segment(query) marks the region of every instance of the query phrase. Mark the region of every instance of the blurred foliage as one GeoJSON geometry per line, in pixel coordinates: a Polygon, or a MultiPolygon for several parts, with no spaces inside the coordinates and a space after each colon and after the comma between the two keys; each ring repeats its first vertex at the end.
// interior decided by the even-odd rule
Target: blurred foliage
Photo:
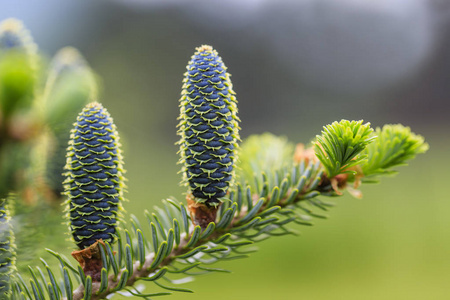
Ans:
{"type": "Polygon", "coordinates": [[[28,263],[35,262],[36,257],[43,254],[45,244],[62,245],[65,239],[54,239],[55,234],[64,236],[61,226],[61,211],[59,207],[61,200],[63,166],[66,162],[65,151],[69,135],[68,129],[75,120],[79,109],[96,96],[95,77],[81,56],[75,49],[67,48],[57,54],[51,65],[47,66],[31,36],[20,21],[13,19],[8,19],[0,23],[0,177],[0,199],[5,199],[9,202],[14,202],[15,214],[12,222],[16,233],[17,253],[20,263],[18,269],[23,271],[28,263]]]}
{"type": "Polygon", "coordinates": [[[51,62],[43,94],[43,116],[47,126],[47,141],[43,145],[42,149],[47,155],[45,170],[46,174],[47,184],[57,198],[63,191],[63,187],[62,183],[64,179],[62,170],[66,162],[66,149],[68,145],[72,125],[75,121],[78,114],[87,103],[97,100],[98,96],[97,86],[95,76],[80,53],[75,48],[67,47],[60,50],[55,56],[51,62]]]}
{"type": "Polygon", "coordinates": [[[29,154],[31,150],[33,140],[39,127],[37,120],[37,115],[33,110],[33,102],[35,94],[37,77],[35,45],[30,36],[19,21],[8,19],[0,24],[0,124],[0,174],[3,179],[0,184],[0,198],[4,198],[8,193],[24,186],[27,168],[30,163],[29,154]]]}
{"type": "Polygon", "coordinates": [[[294,156],[294,144],[288,141],[287,137],[280,137],[267,132],[261,135],[253,135],[244,140],[240,147],[239,154],[239,160],[237,164],[237,181],[241,183],[244,186],[249,185],[253,188],[262,184],[261,179],[258,175],[264,171],[268,171],[269,177],[275,170],[284,168],[292,165],[294,156]],[[255,179],[248,182],[244,182],[250,178],[254,178],[255,179]]]}

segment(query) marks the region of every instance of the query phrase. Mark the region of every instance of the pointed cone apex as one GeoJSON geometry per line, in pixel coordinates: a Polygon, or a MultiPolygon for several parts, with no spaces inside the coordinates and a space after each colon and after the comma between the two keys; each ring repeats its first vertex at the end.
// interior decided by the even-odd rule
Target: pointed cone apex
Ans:
{"type": "Polygon", "coordinates": [[[212,46],[207,45],[203,45],[201,46],[196,48],[197,53],[204,52],[214,52],[218,53],[212,48],[212,46]]]}
{"type": "Polygon", "coordinates": [[[75,242],[80,249],[88,247],[100,239],[112,243],[115,239],[119,212],[122,208],[124,181],[119,138],[113,121],[108,112],[98,103],[90,103],[83,110],[78,117],[71,135],[67,152],[66,179],[64,183],[65,193],[68,197],[66,209],[69,221],[69,227],[75,242]]]}
{"type": "Polygon", "coordinates": [[[188,65],[183,82],[182,95],[180,102],[180,120],[178,133],[181,137],[179,141],[184,180],[196,202],[203,203],[208,207],[217,206],[221,199],[226,195],[234,177],[234,166],[236,159],[236,150],[239,137],[239,129],[237,113],[237,103],[235,95],[227,69],[219,55],[211,46],[204,45],[197,48],[188,65]]]}

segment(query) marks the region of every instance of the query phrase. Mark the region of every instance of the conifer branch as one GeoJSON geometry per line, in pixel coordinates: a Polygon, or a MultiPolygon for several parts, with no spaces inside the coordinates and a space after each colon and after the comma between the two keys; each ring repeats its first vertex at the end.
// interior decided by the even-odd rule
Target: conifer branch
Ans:
{"type": "MultiPolygon", "coordinates": [[[[247,186],[247,193],[251,190],[249,198],[245,196],[241,184],[237,184],[231,193],[230,202],[224,202],[220,215],[220,219],[216,224],[212,223],[202,233],[207,234],[209,227],[215,228],[204,238],[198,237],[196,243],[191,243],[200,226],[189,225],[189,234],[181,237],[181,241],[157,266],[151,267],[155,260],[155,252],[146,255],[144,262],[134,261],[132,274],[127,280],[124,286],[133,286],[135,282],[141,279],[146,280],[150,274],[157,275],[166,270],[181,257],[188,255],[193,252],[206,253],[211,250],[221,250],[220,246],[224,246],[224,251],[229,251],[232,245],[216,241],[227,236],[233,236],[236,244],[247,245],[258,241],[262,234],[279,234],[272,231],[282,228],[281,234],[292,234],[290,230],[283,226],[292,222],[303,225],[310,225],[308,218],[299,214],[299,209],[313,217],[324,217],[314,212],[314,207],[327,211],[329,203],[316,199],[317,195],[332,196],[337,195],[323,171],[324,167],[321,163],[304,157],[302,161],[291,170],[285,173],[286,177],[277,179],[270,193],[266,192],[271,185],[268,181],[268,176],[263,173],[262,178],[263,185],[256,191],[247,186]],[[226,220],[227,211],[233,212],[230,218],[226,220]],[[229,224],[221,228],[221,224],[229,224]],[[290,182],[287,187],[286,181],[290,182]]],[[[109,288],[97,294],[101,287],[102,283],[95,283],[92,287],[92,299],[102,299],[114,291],[123,273],[129,270],[125,267],[116,275],[110,275],[108,281],[109,288]]],[[[73,299],[82,300],[85,287],[81,285],[75,290],[73,299]]],[[[207,262],[199,258],[190,262],[193,269],[199,266],[195,263],[207,262]]],[[[178,205],[169,200],[166,204],[183,208],[183,203],[178,205]]],[[[245,152],[247,148],[244,142],[243,151],[245,152]]],[[[183,222],[191,222],[184,217],[183,222]]],[[[277,147],[277,143],[272,143],[273,147],[277,147]]]]}
{"type": "MultiPolygon", "coordinates": [[[[287,224],[310,225],[313,218],[326,218],[319,211],[327,211],[332,204],[319,199],[318,196],[338,196],[357,187],[360,182],[369,182],[394,172],[393,168],[403,164],[429,149],[423,138],[400,125],[388,125],[373,132],[368,123],[343,120],[326,126],[311,148],[296,147],[283,138],[267,134],[251,137],[240,146],[236,96],[226,67],[216,51],[211,46],[200,46],[191,58],[183,82],[178,129],[183,178],[187,188],[187,204],[168,198],[154,213],[144,213],[150,228],[144,228],[134,216],[118,230],[124,186],[121,150],[115,126],[106,110],[98,103],[90,103],[80,115],[70,136],[65,184],[69,225],[74,241],[80,250],[72,253],[81,265],[74,266],[64,255],[48,250],[59,262],[59,271],[41,258],[43,267],[29,267],[29,274],[10,276],[14,262],[13,239],[10,231],[4,197],[21,184],[4,180],[0,182],[0,224],[4,230],[0,230],[0,247],[4,256],[0,256],[0,296],[5,295],[6,299],[34,300],[91,300],[102,299],[117,292],[127,291],[133,296],[146,298],[191,290],[163,285],[161,279],[177,284],[170,274],[188,276],[227,271],[204,266],[222,260],[246,257],[251,251],[247,246],[273,236],[296,234],[287,224]],[[134,287],[137,281],[153,282],[157,287],[168,291],[145,294],[134,287]]],[[[30,132],[44,137],[43,128],[48,128],[59,147],[68,140],[62,136],[80,108],[97,97],[95,76],[75,49],[64,49],[54,60],[47,80],[38,79],[36,47],[29,34],[19,22],[10,20],[0,25],[0,101],[3,116],[0,133],[0,161],[2,178],[12,178],[11,174],[23,167],[13,158],[16,149],[35,153],[37,157],[48,149],[33,149],[24,143],[31,138],[30,132]],[[35,124],[19,135],[14,131],[16,119],[34,116],[35,124]],[[42,91],[38,91],[37,82],[47,82],[42,91]]],[[[59,179],[51,180],[52,167],[44,158],[43,169],[39,176],[47,177],[47,186],[57,194],[59,179]]],[[[57,167],[63,164],[61,148],[52,148],[57,167]]]]}
{"type": "MultiPolygon", "coordinates": [[[[46,299],[45,293],[52,299],[80,300],[85,299],[102,299],[116,292],[126,290],[135,296],[146,297],[150,295],[131,289],[138,280],[154,282],[157,286],[170,291],[191,292],[190,290],[165,286],[158,281],[163,278],[170,281],[170,273],[176,273],[190,276],[200,273],[217,271],[202,265],[227,259],[245,257],[245,253],[249,251],[241,248],[272,236],[295,234],[293,230],[284,226],[290,223],[309,226],[312,218],[325,218],[317,210],[327,211],[331,204],[317,198],[317,196],[336,196],[341,194],[332,183],[333,178],[329,178],[322,163],[308,149],[294,155],[288,155],[293,147],[282,139],[272,136],[265,135],[251,138],[252,143],[244,143],[241,149],[242,157],[247,157],[249,151],[258,151],[264,149],[268,155],[278,148],[280,156],[278,160],[282,167],[267,166],[252,186],[248,183],[254,177],[240,174],[241,179],[231,187],[229,193],[219,208],[217,220],[208,224],[206,228],[194,225],[188,215],[185,205],[172,199],[165,200],[162,209],[157,209],[155,214],[145,213],[151,230],[145,230],[135,217],[131,219],[132,230],[123,229],[115,247],[106,242],[104,246],[97,244],[101,254],[102,268],[99,280],[87,275],[80,267],[76,268],[62,255],[49,250],[60,262],[63,278],[58,281],[49,268],[48,281],[39,268],[30,268],[31,278],[31,288],[27,287],[19,275],[19,280],[13,286],[13,293],[27,299],[46,299]],[[73,280],[81,284],[72,291],[73,280]],[[258,139],[267,141],[257,143],[258,139]]],[[[404,143],[396,150],[403,153],[408,148],[410,155],[402,157],[409,159],[426,150],[427,145],[421,139],[415,147],[408,147],[409,143],[404,143]]],[[[344,191],[351,177],[340,177],[339,188],[344,191]]],[[[355,142],[351,147],[359,150],[354,153],[354,158],[364,151],[365,147],[355,142]]],[[[366,155],[369,164],[376,156],[370,152],[366,155]]],[[[350,145],[343,137],[343,145],[350,145]]],[[[344,147],[340,149],[345,153],[349,150],[344,147]]],[[[258,165],[255,170],[262,171],[258,165]]]]}

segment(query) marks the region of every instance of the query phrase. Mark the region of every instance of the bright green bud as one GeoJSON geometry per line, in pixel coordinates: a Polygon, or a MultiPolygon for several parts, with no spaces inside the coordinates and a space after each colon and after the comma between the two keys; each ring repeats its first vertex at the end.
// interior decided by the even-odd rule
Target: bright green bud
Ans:
{"type": "Polygon", "coordinates": [[[294,145],[284,137],[277,136],[270,133],[265,133],[258,135],[252,135],[245,139],[241,145],[239,153],[239,162],[237,172],[240,181],[244,184],[246,183],[255,188],[254,184],[256,180],[261,181],[261,174],[264,173],[268,176],[282,169],[293,165],[294,149],[294,145]]]}
{"type": "Polygon", "coordinates": [[[351,168],[359,165],[367,159],[367,155],[361,153],[375,138],[372,134],[373,130],[368,123],[363,124],[363,120],[357,121],[340,120],[324,127],[320,136],[316,136],[317,140],[314,146],[314,149],[317,157],[323,165],[327,175],[330,179],[340,174],[351,174],[356,173],[351,168]]]}
{"type": "Polygon", "coordinates": [[[414,159],[417,154],[424,153],[428,150],[429,146],[425,141],[423,137],[412,132],[411,129],[400,124],[388,124],[380,128],[378,127],[372,135],[376,137],[375,141],[366,148],[364,152],[368,157],[368,159],[362,166],[362,173],[366,180],[373,180],[375,176],[397,173],[393,168],[399,166],[406,165],[408,161],[414,159]]]}

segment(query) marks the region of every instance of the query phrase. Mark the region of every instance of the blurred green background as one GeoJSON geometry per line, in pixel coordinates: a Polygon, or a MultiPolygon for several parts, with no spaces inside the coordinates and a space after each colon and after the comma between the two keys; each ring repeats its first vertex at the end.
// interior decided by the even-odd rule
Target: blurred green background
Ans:
{"type": "MultiPolygon", "coordinates": [[[[187,63],[197,46],[208,43],[216,48],[229,69],[238,98],[243,139],[253,133],[269,132],[286,136],[294,142],[308,142],[324,125],[343,118],[370,121],[375,127],[387,123],[402,123],[411,127],[414,132],[424,135],[431,148],[426,154],[420,156],[394,178],[384,178],[380,185],[362,186],[364,197],[361,201],[347,196],[336,199],[337,207],[329,211],[330,220],[317,221],[313,228],[299,228],[303,237],[273,238],[260,244],[260,251],[246,259],[222,263],[221,267],[232,270],[233,274],[215,274],[204,276],[181,286],[195,290],[195,294],[174,294],[172,299],[450,299],[447,282],[450,275],[450,205],[447,194],[450,164],[449,76],[450,70],[450,6],[443,1],[409,0],[388,1],[344,0],[282,0],[186,1],[176,0],[56,1],[1,0],[0,19],[14,17],[24,21],[42,51],[50,57],[60,48],[70,45],[79,49],[102,80],[101,102],[107,107],[119,128],[124,149],[128,183],[126,210],[143,220],[142,210],[150,209],[165,197],[174,196],[181,200],[183,191],[179,184],[176,129],[181,81],[187,63]]],[[[55,239],[47,247],[69,254],[73,246],[58,236],[66,228],[58,221],[42,231],[55,239]]],[[[149,293],[156,290],[156,286],[148,285],[145,290],[149,293]]],[[[33,264],[38,264],[38,257],[28,257],[33,264]]]]}

